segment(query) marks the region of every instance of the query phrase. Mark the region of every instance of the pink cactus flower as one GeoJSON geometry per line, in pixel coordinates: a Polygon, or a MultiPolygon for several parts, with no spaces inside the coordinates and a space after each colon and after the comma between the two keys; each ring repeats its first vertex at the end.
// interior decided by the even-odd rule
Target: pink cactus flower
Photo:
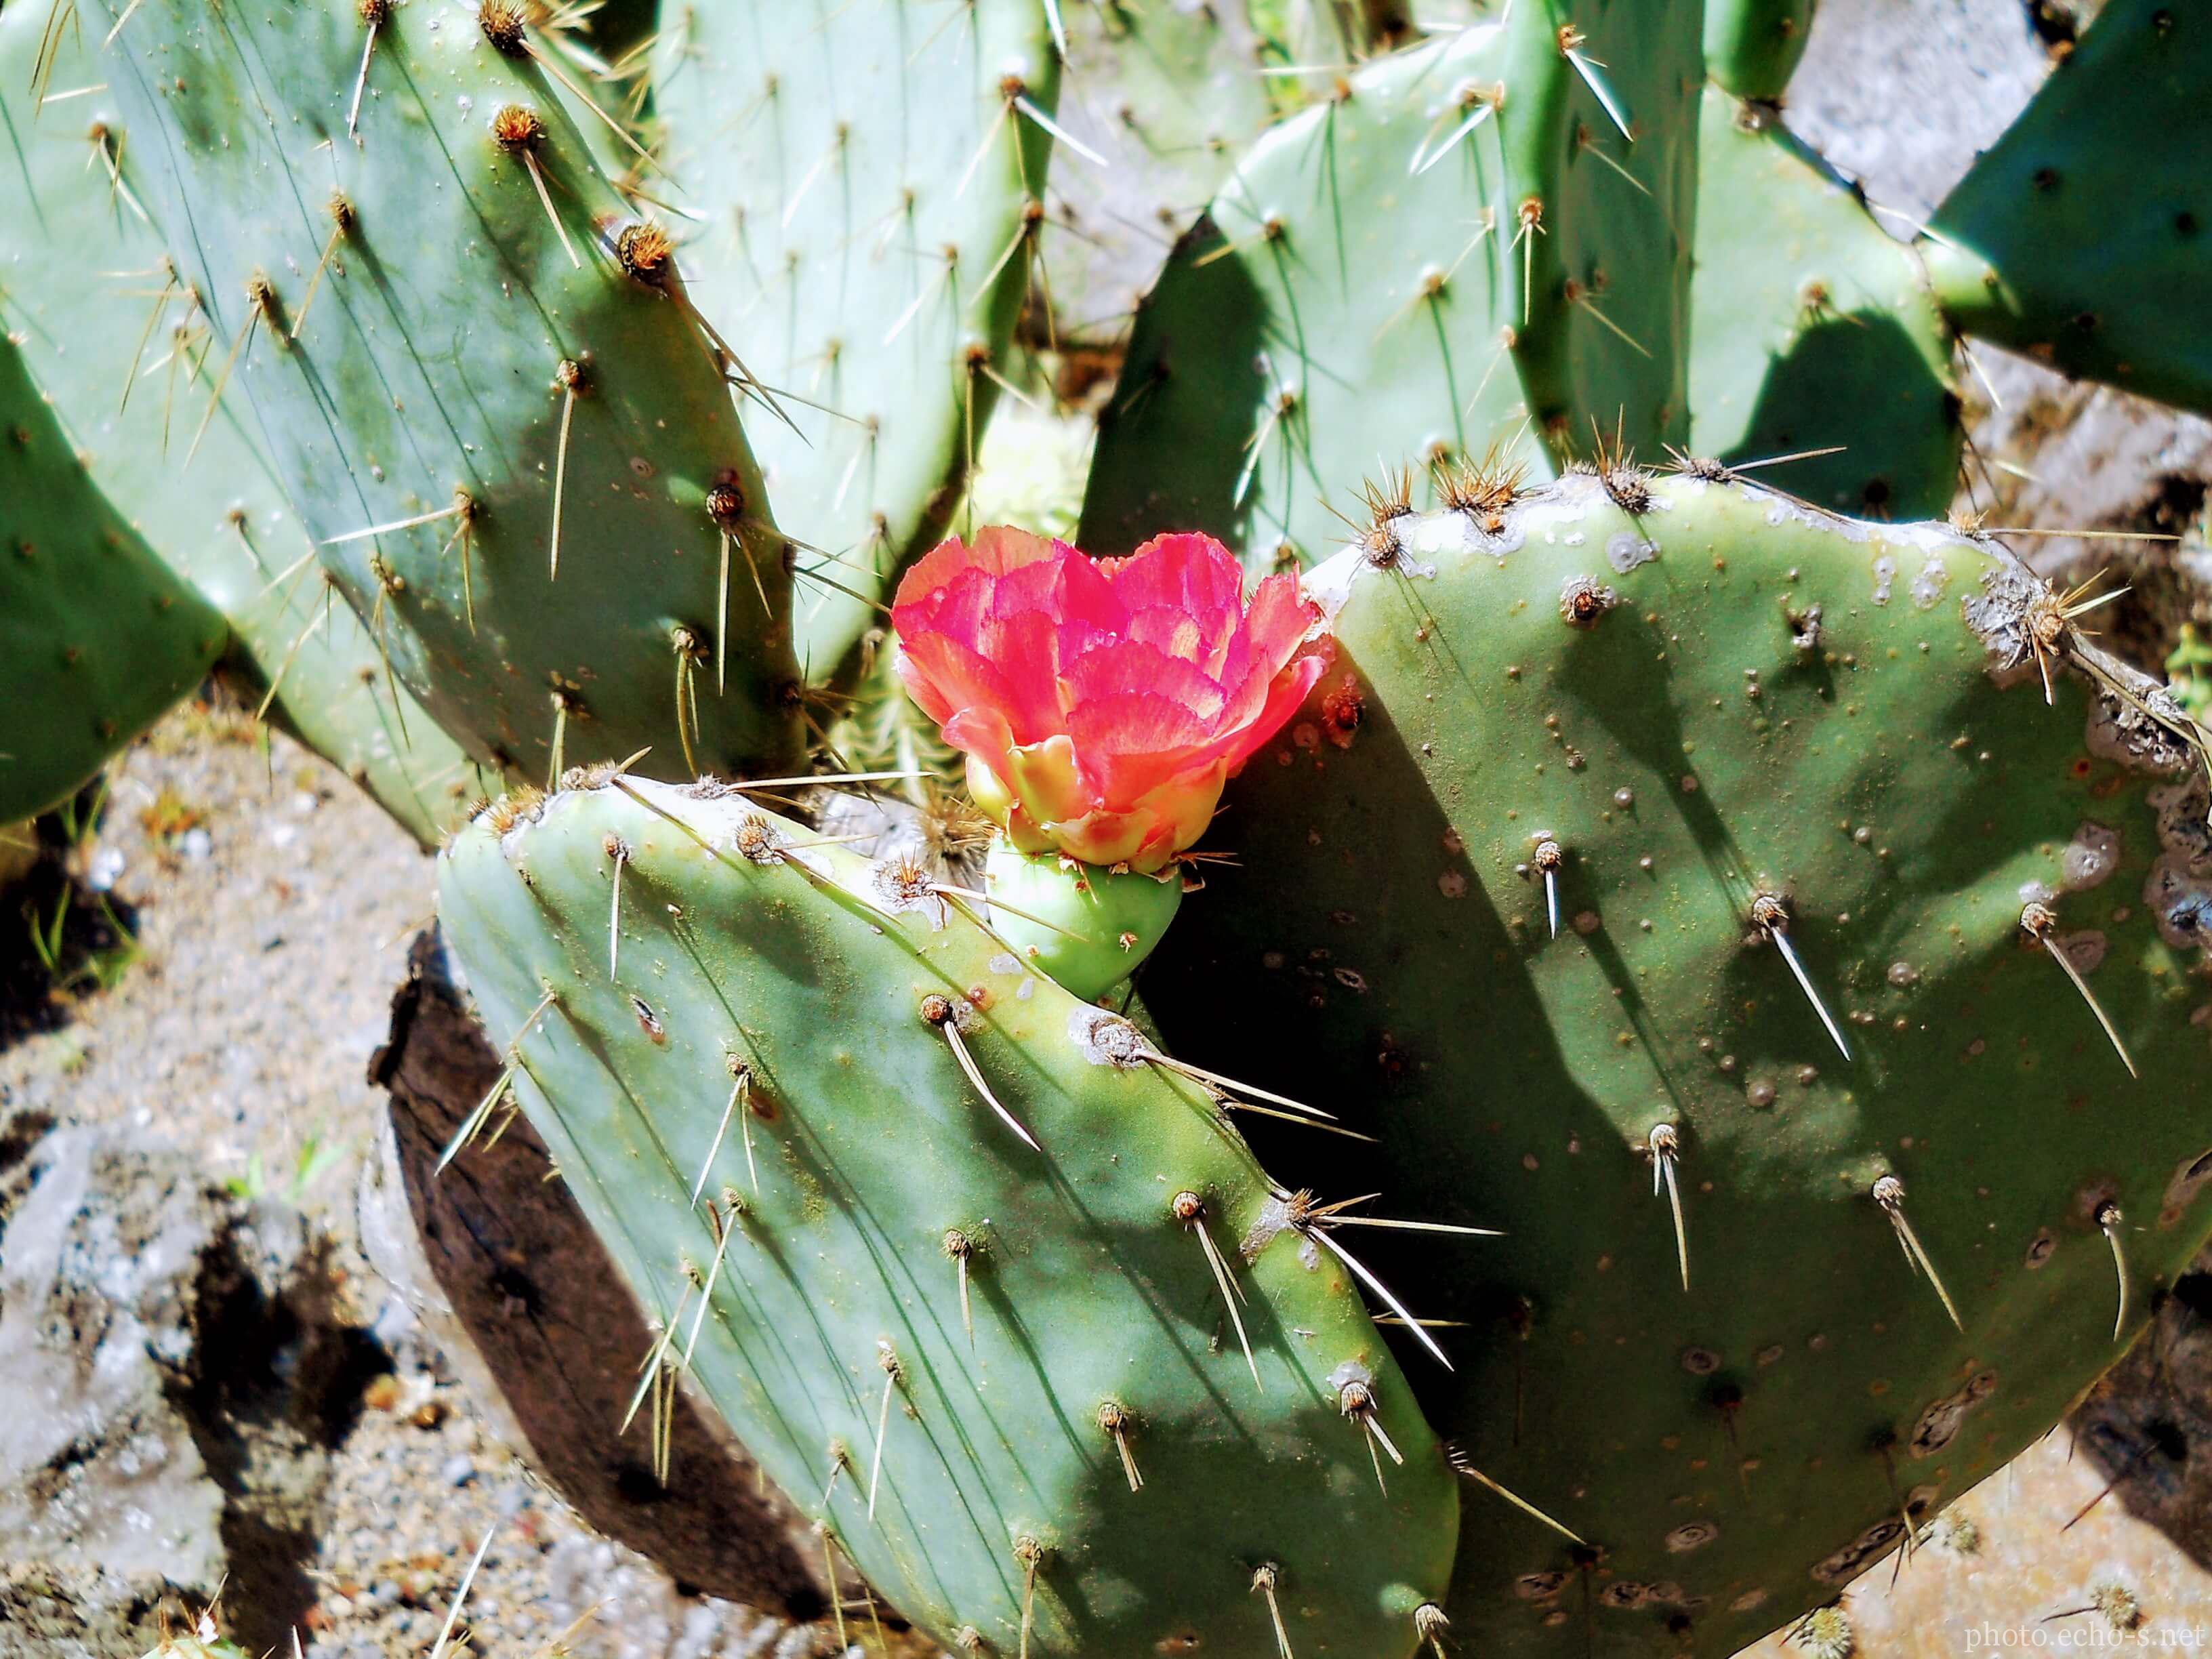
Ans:
{"type": "Polygon", "coordinates": [[[1204,833],[1225,781],[1284,725],[1324,672],[1333,648],[1326,636],[1307,639],[1320,614],[1286,574],[1263,579],[1247,599],[1240,567],[1223,544],[1200,533],[1164,534],[1123,559],[1095,560],[1066,544],[1006,526],[979,531],[972,546],[950,538],[915,565],[900,584],[892,614],[908,691],[967,758],[967,781],[976,801],[1024,852],[1055,849],[1085,862],[1158,872],[1204,833]]]}

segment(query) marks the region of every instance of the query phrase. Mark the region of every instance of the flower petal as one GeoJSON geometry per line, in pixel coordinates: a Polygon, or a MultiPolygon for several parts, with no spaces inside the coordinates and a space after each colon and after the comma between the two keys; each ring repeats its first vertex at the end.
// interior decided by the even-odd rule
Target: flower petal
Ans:
{"type": "Polygon", "coordinates": [[[1153,538],[1127,560],[1115,562],[1115,587],[1132,616],[1132,632],[1194,662],[1219,679],[1225,656],[1243,627],[1243,579],[1235,558],[1219,543],[1202,535],[1185,534],[1153,538]]]}
{"type": "Polygon", "coordinates": [[[972,705],[961,708],[942,725],[942,735],[947,743],[969,757],[969,774],[972,783],[977,764],[988,769],[1005,790],[1012,791],[1014,782],[1011,761],[1016,746],[1003,713],[986,705],[972,705]]]}
{"type": "Polygon", "coordinates": [[[898,586],[892,605],[893,629],[904,639],[934,627],[951,627],[972,645],[975,635],[955,618],[980,617],[997,584],[1011,574],[1034,564],[1082,556],[1062,544],[1000,526],[979,532],[972,548],[956,538],[945,540],[911,567],[898,586]]]}
{"type": "Polygon", "coordinates": [[[1127,632],[1130,638],[1145,641],[1169,656],[1191,662],[1212,675],[1225,641],[1209,641],[1200,620],[1188,613],[1164,606],[1152,606],[1131,613],[1127,632]]]}
{"type": "Polygon", "coordinates": [[[1122,604],[1131,611],[1158,607],[1180,611],[1199,620],[1210,638],[1226,633],[1243,609],[1243,573],[1234,556],[1218,540],[1196,532],[1181,532],[1154,537],[1126,558],[1100,561],[1102,571],[1122,604]]]}
{"type": "Polygon", "coordinates": [[[1268,577],[1258,585],[1244,614],[1243,626],[1214,672],[1224,685],[1235,688],[1255,670],[1268,679],[1288,661],[1320,616],[1319,608],[1301,595],[1296,580],[1285,574],[1268,577]]]}
{"type": "Polygon", "coordinates": [[[1069,735],[1058,733],[1038,744],[1015,749],[1009,757],[1010,775],[1023,810],[1036,822],[1048,823],[1082,815],[1091,805],[1069,735]]]}
{"type": "Polygon", "coordinates": [[[1327,670],[1334,656],[1333,641],[1324,639],[1293,661],[1270,683],[1261,711],[1217,751],[1232,775],[1293,716],[1327,670]]]}
{"type": "Polygon", "coordinates": [[[1018,744],[1036,744],[1065,730],[1066,705],[1061,688],[1060,627],[1048,611],[1032,607],[987,617],[981,629],[978,650],[998,671],[1006,691],[1000,707],[1011,721],[1018,744]]]}
{"type": "Polygon", "coordinates": [[[1007,526],[989,526],[977,532],[972,548],[957,538],[947,538],[912,566],[901,581],[894,603],[895,608],[922,601],[931,592],[948,586],[960,572],[974,569],[988,576],[1002,576],[1023,566],[1054,558],[1066,550],[1065,544],[1007,526]]]}
{"type": "Polygon", "coordinates": [[[1121,809],[1151,791],[1185,774],[1203,771],[1212,761],[1206,750],[1214,735],[1213,723],[1180,702],[1154,691],[1128,690],[1079,702],[1070,714],[1070,732],[1083,775],[1095,803],[1102,808],[1121,809]]]}
{"type": "Polygon", "coordinates": [[[978,706],[1003,710],[1012,700],[1011,690],[989,660],[951,633],[923,631],[902,638],[897,669],[915,700],[941,725],[965,708],[978,706]]]}
{"type": "MultiPolygon", "coordinates": [[[[1189,711],[1198,723],[1200,741],[1212,735],[1225,700],[1222,686],[1191,663],[1167,654],[1142,640],[1127,639],[1095,646],[1065,672],[1073,713],[1085,706],[1127,693],[1144,693],[1170,701],[1189,711]]],[[[1109,726],[1094,727],[1094,736],[1118,751],[1146,745],[1148,740],[1134,737],[1124,743],[1109,726]]]]}

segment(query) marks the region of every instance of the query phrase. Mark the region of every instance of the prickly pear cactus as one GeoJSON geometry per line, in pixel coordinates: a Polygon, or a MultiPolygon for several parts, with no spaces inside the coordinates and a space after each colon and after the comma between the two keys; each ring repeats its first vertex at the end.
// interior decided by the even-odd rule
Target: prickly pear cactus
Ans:
{"type": "Polygon", "coordinates": [[[1368,64],[1339,82],[1332,96],[1276,127],[1238,164],[1204,228],[1183,240],[1139,314],[1120,388],[1104,415],[1080,535],[1086,548],[1124,552],[1165,524],[1208,530],[1262,564],[1317,560],[1338,530],[1328,500],[1376,469],[1378,441],[1391,461],[1480,454],[1536,427],[1529,454],[1559,458],[1616,441],[1649,450],[1686,435],[1687,318],[1699,76],[1696,31],[1632,15],[1630,7],[1547,0],[1368,64]]]}
{"type": "Polygon", "coordinates": [[[1856,191],[1785,128],[1778,112],[1708,87],[1701,119],[1692,349],[1689,362],[1692,452],[1759,468],[1770,483],[1820,507],[1869,516],[1911,520],[1942,514],[1954,494],[1962,436],[1951,368],[1952,341],[1915,256],[1875,222],[1856,191]]]}
{"type": "MultiPolygon", "coordinates": [[[[725,377],[747,381],[747,370],[691,307],[666,236],[605,182],[576,122],[593,119],[562,82],[580,86],[511,0],[446,15],[353,0],[305,0],[278,16],[214,11],[191,0],[116,0],[106,67],[154,216],[175,229],[177,271],[210,322],[216,391],[236,380],[258,415],[273,464],[331,570],[402,683],[473,753],[532,773],[651,745],[650,770],[781,764],[795,752],[799,724],[786,558],[725,377]]],[[[747,384],[756,417],[774,421],[772,393],[747,384]]]]}
{"type": "MultiPolygon", "coordinates": [[[[2105,659],[2080,630],[2083,595],[2054,596],[1996,543],[1939,528],[1834,520],[1705,465],[1669,479],[1620,468],[1522,489],[1499,475],[1455,477],[1451,511],[1384,514],[1307,585],[1332,609],[1339,656],[1294,726],[1231,785],[1212,844],[1231,860],[1188,901],[1142,983],[1167,1039],[1194,1060],[1336,1109],[1379,1144],[1327,1146],[1330,1179],[1384,1193],[1396,1213],[1502,1229],[1489,1248],[1395,1237],[1371,1264],[1416,1316],[1442,1320],[1453,1373],[1406,1356],[1425,1410],[1470,1462],[1577,1534],[1469,1494],[1449,1614],[1498,1654],[1725,1653],[1838,1593],[1914,1525],[2042,1434],[2118,1352],[2211,1226],[2212,1135],[2197,1109],[2212,1060],[2212,854],[2203,734],[2151,682],[2105,659]]],[[[1279,1176],[1302,1180],[1316,1148],[1269,1134],[1260,1139],[1279,1176]]]]}
{"type": "MultiPolygon", "coordinates": [[[[1986,155],[1911,252],[1777,123],[1812,0],[1547,0],[1329,71],[1301,112],[1243,144],[1267,96],[1194,94],[1228,34],[1189,9],[1023,0],[738,0],[648,10],[104,0],[106,63],[14,9],[0,40],[15,180],[33,224],[0,252],[10,318],[116,496],[238,619],[267,679],[327,748],[357,723],[270,538],[292,503],[324,571],[360,618],[345,672],[466,754],[561,779],[565,762],[629,757],[661,778],[805,766],[801,703],[911,790],[916,844],[971,854],[973,889],[843,846],[866,806],[824,804],[813,827],[758,809],[766,784],[641,781],[605,763],[484,809],[441,860],[441,913],[510,1068],[472,1126],[519,1106],[541,1133],[659,1329],[625,1430],[648,1461],[673,1389],[702,1390],[876,1593],[946,1646],[1117,1658],[1723,1654],[1811,1607],[1802,1642],[1851,1641],[1833,1601],[1857,1574],[2061,1415],[2212,1229],[2212,733],[2087,632],[2097,592],[2045,588],[1995,540],[1869,520],[1934,513],[1957,459],[1949,330],[1969,328],[2075,371],[2206,406],[2185,299],[2204,172],[2188,137],[2209,31],[2159,0],[2114,0],[2021,122],[1986,155]],[[1298,608],[1277,643],[1321,676],[1299,718],[1163,841],[1021,841],[988,853],[923,774],[944,757],[884,696],[882,599],[911,559],[957,518],[1024,313],[1051,344],[1043,233],[1115,212],[1126,147],[1160,146],[1212,206],[1181,238],[1103,420],[1081,538],[1125,553],[1167,528],[1208,530],[1253,566],[1318,562],[1377,464],[1352,547],[1310,575],[1334,659],[1298,608]],[[1076,63],[1164,54],[1055,114],[1072,21],[1076,63]]],[[[9,347],[0,347],[0,821],[52,798],[222,648],[220,619],[101,503],[9,347]]],[[[995,811],[1018,823],[1135,832],[1091,796],[1072,717],[1081,700],[1041,646],[995,811]]],[[[1099,676],[1133,794],[1271,677],[1099,676]]],[[[1290,70],[1409,39],[1433,20],[1395,0],[1271,7],[1290,70]]],[[[975,639],[1153,641],[1097,618],[969,606],[975,639]]],[[[1147,608],[1191,667],[1191,598],[1147,608]]]]}
{"type": "Polygon", "coordinates": [[[1597,431],[1647,453],[1686,432],[1688,328],[1695,216],[1701,52],[1697,27],[1702,0],[1637,4],[1625,0],[1544,0],[1504,20],[1505,107],[1497,112],[1506,179],[1489,201],[1492,252],[1517,276],[1518,316],[1503,316],[1525,390],[1526,410],[1555,461],[1595,452],[1597,431]]]}
{"type": "Polygon", "coordinates": [[[497,787],[404,690],[386,678],[371,635],[325,582],[299,522],[263,454],[243,397],[234,389],[202,434],[193,465],[184,465],[217,368],[206,321],[179,279],[147,215],[127,130],[103,90],[94,46],[70,30],[52,40],[44,9],[15,5],[0,12],[0,145],[15,164],[0,167],[0,217],[12,230],[0,251],[0,325],[19,331],[27,362],[65,425],[93,478],[164,561],[222,613],[233,635],[225,665],[276,721],[349,775],[427,846],[458,821],[465,801],[497,787]],[[33,88],[43,49],[52,58],[47,85],[77,94],[40,109],[33,88]],[[56,270],[75,265],[82,277],[56,282],[56,270]]]}
{"type": "Polygon", "coordinates": [[[1164,249],[1188,230],[1275,116],[1259,58],[1259,40],[1243,6],[1158,6],[1136,0],[1100,0],[1060,7],[1069,47],[1055,119],[1070,138],[1103,160],[1100,166],[1067,149],[1048,203],[1048,234],[1042,248],[1051,309],[1033,308],[1024,330],[1029,342],[1082,349],[1126,338],[1130,319],[1157,273],[1164,249]]]}
{"type": "Polygon", "coordinates": [[[441,914],[491,1032],[511,1043],[514,1091],[666,1339],[643,1359],[641,1395],[681,1370],[878,1592],[939,1640],[963,1651],[1132,1656],[1166,1651],[1407,1656],[1434,1635],[1457,1526],[1454,1476],[1307,1199],[1273,1188],[1208,1094],[1171,1068],[1135,1025],[1041,981],[914,862],[871,863],[720,786],[636,785],[599,770],[551,799],[511,797],[478,818],[441,861],[441,914]]]}
{"type": "Polygon", "coordinates": [[[0,739],[0,824],[31,817],[68,797],[114,752],[197,686],[226,646],[222,618],[167,569],[99,491],[32,381],[17,346],[0,333],[0,707],[8,715],[0,739]]]}
{"type": "Polygon", "coordinates": [[[1332,514],[1378,465],[1411,467],[1424,505],[1436,505],[1423,465],[1499,451],[1544,475],[1571,457],[1656,452],[1671,444],[1741,463],[1786,463],[1775,482],[1819,504],[1883,517],[1923,517],[1948,504],[1961,444],[1946,323],[1917,258],[1881,228],[1850,188],[1783,128],[1772,99],[1802,51],[1810,4],[1747,0],[1708,9],[1702,67],[1691,15],[1656,22],[1601,8],[1530,7],[1370,63],[1255,146],[1144,301],[1117,395],[1105,410],[1080,533],[1086,545],[1123,551],[1165,523],[1198,526],[1241,546],[1253,566],[1312,562],[1338,532],[1332,514]],[[1606,41],[1626,30],[1637,45],[1611,55],[1606,41]]]}
{"type": "Polygon", "coordinates": [[[658,37],[654,85],[668,165],[706,226],[688,252],[697,301],[785,396],[788,423],[749,422],[769,486],[800,548],[794,602],[799,653],[810,681],[849,684],[860,666],[860,644],[899,570],[942,534],[959,502],[1001,383],[1016,319],[1039,280],[1044,192],[1059,75],[1045,8],[1038,0],[984,0],[953,9],[913,8],[896,0],[732,0],[688,9],[658,37]]]}
{"type": "Polygon", "coordinates": [[[1817,0],[1705,0],[1704,46],[1707,70],[1715,84],[1738,98],[1778,102],[1808,44],[1817,0]]]}
{"type": "Polygon", "coordinates": [[[2202,137],[2201,90],[2212,67],[2212,14],[2172,0],[2112,0],[2057,68],[2021,117],[1978,160],[1937,212],[1921,246],[1945,310],[1962,329],[2029,354],[2069,374],[2101,381],[2201,411],[2212,410],[2212,349],[2192,325],[2207,307],[2205,237],[2212,233],[2212,179],[2202,137]]]}

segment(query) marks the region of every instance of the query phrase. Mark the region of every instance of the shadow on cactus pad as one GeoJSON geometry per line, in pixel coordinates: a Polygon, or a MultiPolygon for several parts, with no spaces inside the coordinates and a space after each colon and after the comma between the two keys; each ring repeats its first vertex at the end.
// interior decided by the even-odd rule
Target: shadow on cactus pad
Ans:
{"type": "Polygon", "coordinates": [[[1697,463],[1672,480],[1618,467],[1527,492],[1454,480],[1467,510],[1383,517],[1308,584],[1333,609],[1340,658],[1298,720],[1230,787],[1215,847],[1236,860],[1191,900],[1139,986],[1179,1054],[1340,1114],[1374,1148],[1255,1132],[1278,1177],[1382,1193],[1390,1214],[1502,1229],[1495,1242],[1385,1233],[1371,1262],[1454,1361],[1449,1373],[1399,1343],[1423,1405],[1462,1460],[1573,1530],[1573,1540],[1488,1492],[1468,1492],[1450,1617],[1498,1655],[1724,1654],[1836,1595],[1935,1511],[2048,1429],[2121,1349],[2205,1237],[2212,1136],[2198,1108],[2212,1052],[2212,850],[2201,734],[2160,688],[2099,653],[2063,604],[1992,539],[1834,519],[1697,463]]]}

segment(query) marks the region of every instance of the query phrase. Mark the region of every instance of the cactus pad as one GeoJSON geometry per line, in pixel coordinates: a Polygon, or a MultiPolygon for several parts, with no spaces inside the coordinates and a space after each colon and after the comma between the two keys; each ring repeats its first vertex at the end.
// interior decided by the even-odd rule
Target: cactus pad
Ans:
{"type": "Polygon", "coordinates": [[[991,0],[951,7],[915,7],[894,0],[728,0],[690,10],[661,32],[656,52],[655,99],[670,165],[706,225],[692,246],[697,299],[771,385],[788,391],[791,424],[748,423],[769,486],[817,582],[802,580],[793,597],[800,656],[811,681],[850,680],[862,640],[902,564],[933,544],[951,519],[997,392],[1014,325],[1034,282],[1049,139],[1058,71],[1040,0],[991,0]]]}
{"type": "Polygon", "coordinates": [[[30,817],[64,799],[100,768],[106,758],[198,685],[226,644],[222,617],[166,568],[95,487],[32,381],[17,346],[0,333],[0,707],[9,716],[0,737],[0,824],[30,817]]]}
{"type": "Polygon", "coordinates": [[[1049,332],[1033,314],[1024,335],[1048,344],[1063,334],[1088,345],[1127,336],[1128,319],[1158,270],[1163,249],[1187,231],[1273,117],[1252,27],[1243,6],[1162,6],[1139,0],[1101,0],[1061,6],[1070,47],[1056,118],[1067,134],[1106,160],[1103,168],[1065,155],[1048,204],[1051,222],[1073,234],[1048,237],[1046,246],[1054,307],[1049,332]]]}
{"type": "MultiPolygon", "coordinates": [[[[1838,1592],[1901,1534],[2041,1435],[2106,1364],[2206,1236],[2212,1139],[2196,1107],[2212,1056],[2212,844],[2203,752],[2164,691],[2100,655],[2061,600],[1992,540],[1836,520],[1704,466],[1680,478],[1581,472],[1525,495],[1461,481],[1468,510],[1389,520],[1308,580],[1334,607],[1340,659],[1295,725],[1231,786],[1216,846],[1236,861],[1190,900],[1143,982],[1165,1036],[1195,1061],[1334,1103],[1381,1146],[1327,1149],[1332,1178],[1382,1192],[1395,1213],[1503,1228],[1508,1237],[1478,1253],[1407,1238],[1380,1268],[1419,1316],[1468,1322],[1442,1336],[1458,1372],[1413,1371],[1431,1419],[1479,1468],[1578,1533],[1588,1549],[1470,1493],[1450,1614],[1498,1654],[1726,1653],[1838,1592]]],[[[1266,1136],[1271,1164],[1295,1175],[1316,1149],[1266,1136]]]]}
{"type": "Polygon", "coordinates": [[[404,684],[470,750],[538,773],[554,761],[654,748],[647,764],[667,772],[781,763],[796,749],[798,725],[785,561],[724,374],[742,374],[696,324],[662,237],[627,206],[598,172],[547,52],[509,0],[488,0],[480,15],[309,0],[277,18],[173,0],[117,1],[107,76],[155,218],[177,228],[176,264],[214,327],[210,361],[246,391],[276,469],[331,569],[404,684]],[[362,95],[352,132],[348,104],[358,76],[362,95]]]}
{"type": "Polygon", "coordinates": [[[1740,98],[1778,103],[1808,41],[1816,0],[1706,0],[1704,44],[1707,71],[1716,85],[1740,98]]]}
{"type": "Polygon", "coordinates": [[[1303,1653],[1409,1656],[1432,1621],[1457,1526],[1455,1482],[1337,1255],[1316,1245],[1205,1093],[1156,1062],[1137,1028],[1038,979],[908,863],[873,864],[755,808],[732,788],[603,782],[604,772],[548,800],[512,798],[479,817],[441,862],[441,914],[495,1041],[514,1037],[514,1090],[602,1237],[672,1337],[658,1358],[680,1362],[763,1466],[894,1605],[940,1641],[965,1650],[1131,1658],[1195,1647],[1248,1659],[1278,1654],[1278,1612],[1303,1653]]]}
{"type": "Polygon", "coordinates": [[[1543,3],[1376,61],[1340,81],[1333,95],[1272,131],[1238,164],[1201,230],[1184,240],[1139,314],[1120,388],[1103,422],[1080,539],[1102,552],[1124,551],[1164,524],[1204,529],[1243,549],[1250,563],[1309,562],[1325,556],[1349,490],[1383,456],[1426,459],[1482,453],[1537,428],[1526,453],[1554,458],[1591,450],[1597,434],[1648,450],[1685,434],[1689,234],[1695,191],[1697,39],[1612,6],[1543,3]],[[1601,46],[1617,16],[1619,68],[1601,46]],[[1595,87],[1638,137],[1627,143],[1595,87]]]}
{"type": "Polygon", "coordinates": [[[2202,91],[2212,70],[2212,13],[2170,0],[2112,0],[2022,112],[1941,205],[1922,246],[1945,310],[1961,329],[2031,355],[2057,369],[2203,412],[2212,411],[2212,341],[2199,337],[2199,321],[2212,306],[2206,238],[2212,237],[2212,173],[2203,135],[2202,91]]]}
{"type": "Polygon", "coordinates": [[[1877,225],[1851,188],[1790,132],[1772,110],[1707,88],[1700,137],[1696,280],[1690,377],[1692,447],[1697,453],[1742,463],[1840,446],[1841,453],[1796,459],[1765,476],[1775,484],[1825,508],[1909,520],[1942,514],[1954,494],[1961,437],[1950,373],[1951,341],[1914,256],[1877,225]]]}
{"type": "MultiPolygon", "coordinates": [[[[18,330],[27,364],[67,427],[91,475],[163,560],[223,614],[233,633],[228,660],[256,700],[276,686],[270,717],[353,778],[426,846],[457,821],[466,799],[497,787],[403,690],[386,680],[373,640],[349,607],[329,592],[290,506],[260,451],[252,414],[234,389],[208,428],[191,467],[183,462],[221,357],[208,358],[206,325],[164,261],[162,241],[146,219],[123,119],[98,94],[39,109],[31,89],[46,15],[38,7],[13,7],[0,15],[0,219],[21,228],[0,255],[0,319],[18,330]],[[64,261],[79,266],[78,278],[53,280],[64,261]]],[[[52,85],[74,89],[101,78],[93,45],[68,33],[53,47],[52,85]]]]}

